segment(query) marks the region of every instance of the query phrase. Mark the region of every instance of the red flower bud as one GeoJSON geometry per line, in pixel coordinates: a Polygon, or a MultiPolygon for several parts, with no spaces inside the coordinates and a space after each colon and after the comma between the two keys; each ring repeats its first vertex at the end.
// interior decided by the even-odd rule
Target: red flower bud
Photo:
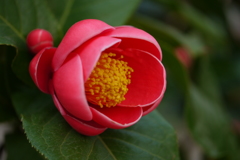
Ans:
{"type": "Polygon", "coordinates": [[[51,33],[50,33],[47,31],[43,29],[36,29],[32,31],[28,34],[27,39],[27,44],[29,48],[33,54],[36,54],[43,49],[48,47],[52,47],[53,45],[53,39],[51,33]]]}
{"type": "Polygon", "coordinates": [[[189,53],[186,49],[182,47],[179,47],[175,49],[175,54],[178,59],[185,67],[189,69],[192,65],[192,58],[189,54],[189,53]]]}

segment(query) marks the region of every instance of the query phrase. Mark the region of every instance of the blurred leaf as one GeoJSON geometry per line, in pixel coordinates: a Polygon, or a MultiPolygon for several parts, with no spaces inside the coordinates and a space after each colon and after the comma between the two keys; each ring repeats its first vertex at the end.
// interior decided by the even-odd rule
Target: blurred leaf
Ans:
{"type": "Polygon", "coordinates": [[[196,57],[204,53],[206,49],[205,45],[202,41],[197,34],[190,34],[188,35],[184,34],[180,31],[171,26],[151,18],[138,14],[139,15],[133,17],[129,23],[130,24],[134,26],[142,29],[146,31],[152,35],[156,38],[161,46],[161,47],[165,45],[172,47],[174,49],[180,46],[188,49],[190,54],[194,57],[196,57]]]}
{"type": "Polygon", "coordinates": [[[223,106],[217,83],[211,70],[207,57],[203,57],[200,61],[199,71],[197,73],[197,82],[198,86],[191,85],[189,89],[189,94],[186,98],[187,103],[186,107],[186,119],[188,123],[189,128],[197,142],[202,146],[207,154],[211,157],[217,158],[224,157],[232,160],[240,158],[239,149],[235,136],[232,132],[229,118],[225,111],[223,110],[223,106]]]}
{"type": "Polygon", "coordinates": [[[206,16],[189,5],[183,3],[179,8],[177,12],[189,23],[196,29],[197,29],[207,37],[211,39],[215,39],[217,41],[214,43],[218,42],[222,42],[226,36],[222,26],[215,22],[211,19],[206,16]]]}
{"type": "Polygon", "coordinates": [[[204,95],[216,102],[220,104],[221,103],[222,103],[221,97],[221,93],[220,89],[218,85],[218,82],[214,75],[214,74],[211,69],[210,62],[211,64],[210,57],[207,55],[203,57],[198,58],[198,69],[195,69],[195,80],[197,84],[198,87],[204,95]]]}
{"type": "Polygon", "coordinates": [[[31,79],[28,73],[28,64],[32,57],[26,47],[25,40],[28,33],[32,30],[38,28],[42,28],[50,31],[53,35],[56,44],[59,43],[64,34],[69,27],[79,20],[92,18],[93,19],[99,19],[104,21],[112,25],[121,25],[130,17],[132,13],[138,5],[141,0],[131,0],[133,1],[123,0],[120,1],[116,0],[100,0],[85,1],[63,0],[4,0],[0,0],[0,44],[11,45],[16,47],[18,53],[13,65],[14,71],[19,78],[28,84],[33,84],[31,79]]]}
{"type": "Polygon", "coordinates": [[[15,132],[17,133],[10,134],[6,136],[5,145],[7,153],[7,160],[44,160],[44,158],[31,146],[26,137],[23,133],[19,132],[15,132]]]}
{"type": "Polygon", "coordinates": [[[169,71],[168,73],[172,75],[175,81],[178,85],[178,87],[183,91],[181,92],[186,93],[188,90],[189,85],[190,81],[189,82],[189,77],[188,73],[186,69],[180,62],[173,53],[174,53],[174,49],[173,49],[169,47],[163,46],[162,49],[164,58],[163,59],[163,63],[169,71]]]}
{"type": "Polygon", "coordinates": [[[214,20],[200,12],[196,9],[190,5],[189,6],[186,2],[182,1],[171,0],[168,2],[165,0],[152,0],[158,2],[158,4],[162,6],[162,5],[166,6],[169,10],[174,12],[176,13],[176,17],[186,21],[186,23],[190,25],[195,31],[199,31],[202,35],[204,35],[206,41],[208,38],[208,43],[213,44],[220,43],[218,44],[223,44],[223,43],[227,37],[226,38],[226,33],[224,32],[224,28],[220,22],[220,24],[215,20],[214,20]],[[170,2],[174,5],[169,5],[170,2]]]}
{"type": "Polygon", "coordinates": [[[212,1],[204,0],[200,0],[202,1],[196,0],[190,0],[190,3],[194,5],[194,7],[195,7],[200,10],[206,15],[209,15],[214,14],[220,16],[221,16],[222,20],[224,17],[224,8],[225,2],[221,0],[210,0],[212,1]],[[207,4],[209,5],[206,5],[207,4]]]}
{"type": "Polygon", "coordinates": [[[175,9],[179,6],[181,2],[177,0],[151,0],[157,2],[163,5],[164,6],[169,7],[167,8],[175,9]]]}
{"type": "Polygon", "coordinates": [[[219,158],[222,157],[234,157],[239,160],[239,146],[237,146],[237,142],[235,137],[231,131],[230,127],[230,123],[227,116],[220,106],[211,99],[198,90],[196,87],[192,86],[189,95],[187,103],[186,114],[186,118],[190,129],[195,139],[204,149],[207,154],[211,157],[219,158]]]}
{"type": "Polygon", "coordinates": [[[138,123],[129,128],[118,130],[109,129],[101,135],[92,137],[83,136],[72,129],[61,116],[54,107],[50,96],[40,93],[37,91],[25,91],[27,90],[14,94],[13,99],[17,111],[22,117],[23,126],[30,141],[36,149],[46,157],[50,159],[113,159],[136,159],[143,160],[147,159],[172,160],[178,160],[178,148],[176,136],[173,128],[155,111],[147,116],[143,117],[138,123]]]}

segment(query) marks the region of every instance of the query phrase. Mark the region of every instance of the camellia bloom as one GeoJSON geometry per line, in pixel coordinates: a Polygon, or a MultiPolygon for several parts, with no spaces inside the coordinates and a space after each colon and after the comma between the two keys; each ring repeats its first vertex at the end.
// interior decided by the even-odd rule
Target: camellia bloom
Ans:
{"type": "MultiPolygon", "coordinates": [[[[149,113],[157,107],[161,100],[164,94],[166,86],[166,73],[164,67],[161,62],[162,56],[160,47],[155,39],[150,35],[142,30],[129,26],[113,27],[99,20],[89,19],[75,23],[68,31],[57,48],[44,46],[35,56],[31,61],[29,69],[31,77],[39,89],[44,93],[51,94],[54,102],[58,110],[65,119],[74,129],[82,134],[91,136],[100,134],[108,128],[119,129],[131,126],[140,120],[141,117],[149,113]]],[[[31,43],[27,42],[29,47],[34,46],[39,46],[40,42],[31,43]]],[[[46,34],[48,38],[42,38],[48,42],[51,38],[46,34]]],[[[28,37],[32,38],[32,31],[28,37]]]]}

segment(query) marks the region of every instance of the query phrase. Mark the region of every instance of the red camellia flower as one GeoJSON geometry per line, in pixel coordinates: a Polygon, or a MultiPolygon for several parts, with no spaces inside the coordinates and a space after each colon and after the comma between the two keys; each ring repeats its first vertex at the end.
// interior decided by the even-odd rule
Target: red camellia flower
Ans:
{"type": "Polygon", "coordinates": [[[149,113],[157,107],[161,100],[164,94],[166,86],[166,73],[164,67],[161,62],[162,56],[160,47],[155,39],[150,35],[142,30],[129,26],[113,27],[99,20],[90,19],[76,22],[68,31],[57,48],[52,47],[49,41],[51,38],[44,29],[44,34],[35,34],[36,30],[31,32],[28,36],[27,41],[29,48],[33,46],[43,46],[31,61],[29,69],[31,77],[39,89],[44,93],[51,94],[54,102],[58,110],[65,119],[74,129],[82,134],[91,136],[100,134],[108,128],[119,129],[131,126],[140,120],[141,117],[149,113]],[[34,35],[46,36],[47,38],[41,37],[45,43],[35,40],[40,38],[34,35]]]}

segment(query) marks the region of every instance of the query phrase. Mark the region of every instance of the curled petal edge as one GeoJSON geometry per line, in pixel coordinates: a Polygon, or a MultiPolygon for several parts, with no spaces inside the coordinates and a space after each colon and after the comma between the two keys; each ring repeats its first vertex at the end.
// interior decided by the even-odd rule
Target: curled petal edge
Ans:
{"type": "Polygon", "coordinates": [[[149,106],[143,107],[142,106],[143,112],[143,116],[147,115],[148,114],[154,110],[159,104],[161,101],[163,97],[164,96],[161,97],[153,104],[149,106]]]}
{"type": "Polygon", "coordinates": [[[50,47],[52,48],[47,48],[43,49],[39,52],[37,54],[32,60],[30,63],[29,68],[29,72],[31,77],[36,85],[41,91],[50,95],[48,85],[50,79],[52,75],[51,62],[56,50],[56,48],[50,47]]]}
{"type": "Polygon", "coordinates": [[[129,108],[125,107],[104,108],[97,109],[93,107],[89,108],[91,109],[93,116],[93,120],[97,122],[103,126],[114,129],[120,129],[128,127],[138,122],[142,116],[142,108],[138,107],[129,108]],[[121,110],[122,108],[122,112],[121,110]]]}
{"type": "Polygon", "coordinates": [[[108,48],[113,47],[117,47],[121,40],[116,38],[101,36],[102,37],[97,37],[90,40],[75,50],[73,52],[79,55],[81,59],[83,68],[84,80],[86,82],[92,71],[96,65],[97,61],[98,61],[100,56],[102,52],[108,48]]]}
{"type": "Polygon", "coordinates": [[[107,127],[104,127],[93,121],[85,121],[75,118],[72,116],[63,108],[56,95],[54,92],[53,86],[52,85],[52,81],[50,84],[50,92],[52,96],[54,103],[56,107],[59,111],[60,113],[63,117],[68,123],[68,124],[78,132],[84,135],[91,136],[99,135],[107,129],[107,127]]]}
{"type": "Polygon", "coordinates": [[[160,47],[158,43],[154,37],[148,33],[140,29],[130,26],[118,26],[120,27],[115,27],[115,30],[110,31],[112,32],[107,32],[106,35],[107,36],[118,38],[122,39],[122,44],[121,42],[120,47],[124,47],[121,49],[134,48],[146,51],[152,54],[156,57],[161,61],[162,59],[162,52],[160,47]],[[132,43],[129,43],[130,42],[132,43]],[[142,44],[139,44],[140,43],[142,44]]]}
{"type": "Polygon", "coordinates": [[[77,54],[68,61],[58,70],[54,73],[53,80],[53,85],[55,93],[64,108],[65,109],[73,116],[83,120],[88,121],[92,120],[92,114],[86,98],[84,84],[83,73],[82,64],[79,55],[77,55],[77,54]]]}
{"type": "Polygon", "coordinates": [[[154,56],[147,52],[139,50],[133,49],[124,50],[114,49],[110,49],[109,51],[113,50],[114,53],[114,51],[125,56],[124,60],[128,62],[128,65],[134,69],[135,70],[136,65],[138,68],[139,72],[133,72],[132,75],[131,84],[128,85],[129,90],[127,94],[125,96],[126,100],[117,105],[123,107],[145,107],[149,106],[153,104],[162,97],[163,97],[166,87],[166,72],[164,67],[161,61],[154,56]],[[148,91],[148,93],[155,93],[156,91],[156,94],[154,94],[140,95],[141,92],[146,93],[146,87],[143,87],[147,85],[147,84],[151,85],[151,91],[148,91]],[[145,60],[149,60],[152,65],[152,67],[151,72],[147,71],[149,62],[145,64],[141,63],[147,61],[145,60]],[[142,76],[143,70],[144,69],[147,75],[148,76],[142,76]],[[158,75],[157,72],[161,72],[158,77],[153,77],[158,75]],[[148,80],[154,80],[154,83],[153,83],[148,80]],[[145,82],[143,78],[147,79],[145,80],[145,82]]]}
{"type": "Polygon", "coordinates": [[[69,29],[59,45],[55,55],[53,58],[52,66],[54,71],[58,70],[60,66],[61,66],[68,55],[76,48],[92,38],[100,34],[105,31],[114,29],[115,28],[99,20],[93,19],[86,19],[88,20],[83,20],[78,22],[71,26],[71,28],[69,29]]]}

